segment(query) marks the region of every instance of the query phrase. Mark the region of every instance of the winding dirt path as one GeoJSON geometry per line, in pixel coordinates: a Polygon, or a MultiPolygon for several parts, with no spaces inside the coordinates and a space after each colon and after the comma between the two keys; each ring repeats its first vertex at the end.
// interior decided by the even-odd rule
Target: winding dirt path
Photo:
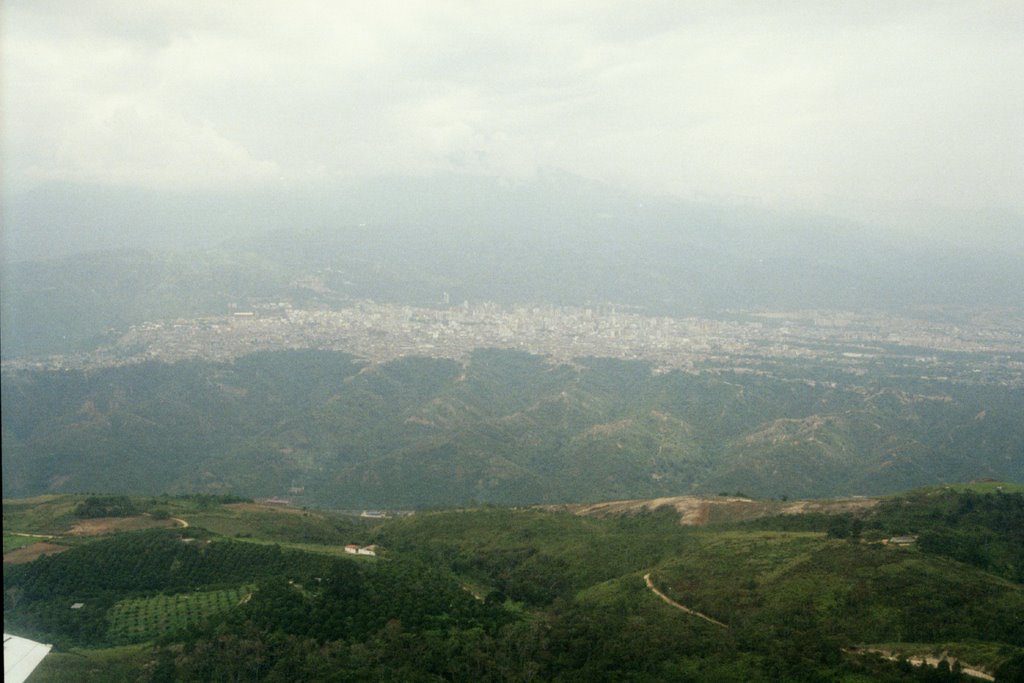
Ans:
{"type": "Polygon", "coordinates": [[[704,614],[687,607],[673,600],[656,588],[651,579],[651,573],[644,574],[644,580],[648,588],[662,600],[677,609],[691,615],[723,628],[728,628],[727,625],[704,614]]]}
{"type": "Polygon", "coordinates": [[[180,524],[181,528],[189,528],[189,523],[185,520],[181,518],[175,517],[170,517],[170,519],[180,524]]]}

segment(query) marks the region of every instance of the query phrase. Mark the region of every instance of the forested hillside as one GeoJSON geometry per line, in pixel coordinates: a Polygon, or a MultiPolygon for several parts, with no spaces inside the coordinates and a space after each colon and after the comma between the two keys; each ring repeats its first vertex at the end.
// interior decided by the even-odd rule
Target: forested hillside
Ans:
{"type": "Polygon", "coordinates": [[[1024,540],[1020,535],[1024,498],[1019,486],[997,483],[921,490],[888,498],[854,513],[769,516],[749,521],[682,528],[671,508],[596,518],[549,510],[488,507],[420,513],[387,520],[371,520],[205,497],[131,498],[141,517],[171,514],[178,527],[82,537],[73,530],[83,497],[63,496],[4,502],[4,527],[69,547],[63,553],[4,568],[5,629],[56,644],[36,674],[39,681],[282,681],[309,680],[394,681],[650,681],[677,680],[770,681],[967,681],[962,671],[1014,682],[1024,673],[1024,592],[1024,540]],[[345,543],[373,544],[374,556],[346,554],[345,543]],[[932,666],[911,665],[931,656],[932,666]]]}
{"type": "Polygon", "coordinates": [[[26,371],[5,375],[3,383],[3,488],[5,496],[67,491],[118,493],[198,492],[287,497],[297,503],[349,508],[405,508],[485,502],[508,504],[579,501],[741,491],[749,495],[801,497],[879,493],[925,484],[982,478],[1024,480],[1024,391],[1011,387],[889,377],[884,373],[850,378],[834,370],[804,364],[767,375],[720,370],[656,373],[646,363],[589,358],[570,365],[552,365],[543,358],[510,351],[480,350],[465,362],[410,357],[371,366],[340,353],[301,351],[254,354],[229,363],[150,363],[89,371],[26,371]]]}

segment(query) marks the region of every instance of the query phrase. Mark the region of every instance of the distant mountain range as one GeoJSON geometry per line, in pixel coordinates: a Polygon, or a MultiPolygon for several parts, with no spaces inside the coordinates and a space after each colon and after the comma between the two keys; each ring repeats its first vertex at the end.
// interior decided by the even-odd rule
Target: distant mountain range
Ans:
{"type": "Polygon", "coordinates": [[[515,352],[481,350],[467,362],[410,358],[369,366],[344,354],[312,351],[260,353],[228,363],[145,364],[90,372],[21,372],[3,377],[3,496],[63,491],[158,493],[190,491],[285,497],[298,503],[343,508],[399,508],[486,502],[509,504],[586,501],[721,492],[797,497],[882,493],[919,485],[987,477],[1024,482],[1024,391],[1012,387],[900,382],[869,376],[834,384],[835,372],[799,367],[800,380],[725,371],[653,374],[645,363],[581,358],[577,365],[552,366],[543,358],[515,352]]]}
{"type": "Polygon", "coordinates": [[[297,197],[235,195],[185,199],[171,195],[131,195],[93,188],[53,186],[12,198],[5,210],[2,312],[4,358],[90,349],[112,331],[146,320],[226,312],[229,305],[269,299],[328,306],[359,299],[415,304],[472,301],[585,305],[610,302],[635,306],[651,314],[672,315],[759,308],[904,309],[921,306],[1024,307],[1024,226],[1014,216],[975,226],[984,235],[975,242],[930,235],[889,234],[818,215],[785,213],[743,205],[717,205],[634,197],[576,178],[555,175],[516,185],[479,177],[393,178],[346,188],[312,189],[297,197]]]}

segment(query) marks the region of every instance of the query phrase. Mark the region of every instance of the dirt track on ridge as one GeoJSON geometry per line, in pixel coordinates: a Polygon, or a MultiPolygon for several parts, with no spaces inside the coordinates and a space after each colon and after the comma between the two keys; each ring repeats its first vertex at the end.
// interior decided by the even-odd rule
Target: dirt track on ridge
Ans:
{"type": "Polygon", "coordinates": [[[699,618],[723,628],[728,628],[727,625],[704,614],[687,607],[673,600],[656,588],[652,582],[650,572],[644,575],[644,580],[648,588],[662,600],[673,607],[688,614],[699,618]]]}

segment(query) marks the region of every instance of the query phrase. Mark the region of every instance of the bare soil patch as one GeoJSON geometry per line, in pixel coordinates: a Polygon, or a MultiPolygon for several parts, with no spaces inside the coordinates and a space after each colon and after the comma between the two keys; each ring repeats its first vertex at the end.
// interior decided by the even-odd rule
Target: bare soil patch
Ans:
{"type": "Polygon", "coordinates": [[[720,510],[729,509],[733,515],[750,516],[759,516],[765,514],[764,504],[744,498],[732,497],[720,497],[710,498],[694,496],[676,496],[642,500],[632,500],[612,501],[586,505],[569,505],[568,509],[578,515],[599,517],[624,514],[634,514],[645,511],[652,511],[669,506],[679,513],[681,525],[702,525],[712,521],[712,517],[721,517],[720,510]],[[743,515],[744,511],[752,514],[743,515]]]}
{"type": "Polygon", "coordinates": [[[712,522],[735,522],[777,514],[797,514],[818,513],[835,514],[851,512],[864,512],[878,505],[878,499],[861,498],[834,500],[795,501],[787,503],[772,501],[755,500],[732,496],[703,497],[699,496],[677,496],[649,499],[610,501],[593,504],[584,504],[560,506],[544,506],[548,509],[565,509],[578,515],[602,517],[611,515],[634,514],[670,506],[679,513],[681,525],[703,525],[712,522]]]}
{"type": "Polygon", "coordinates": [[[876,507],[880,501],[873,498],[853,498],[849,499],[796,501],[782,505],[781,514],[796,514],[819,513],[834,514],[864,512],[876,507]]]}
{"type": "Polygon", "coordinates": [[[3,555],[3,564],[8,565],[28,563],[43,555],[56,554],[68,550],[68,547],[46,542],[39,542],[13,550],[3,555]]]}
{"type": "Polygon", "coordinates": [[[277,512],[301,515],[304,511],[299,508],[281,505],[254,503],[232,503],[224,506],[226,508],[242,512],[277,512]]]}
{"type": "Polygon", "coordinates": [[[66,534],[74,536],[91,536],[102,535],[122,531],[133,531],[152,528],[167,528],[176,526],[176,521],[169,519],[158,520],[148,516],[140,515],[129,517],[111,517],[84,519],[76,523],[66,534]]]}
{"type": "MultiPolygon", "coordinates": [[[[906,657],[906,661],[913,666],[919,667],[924,666],[937,667],[944,660],[951,665],[959,660],[955,657],[950,656],[948,652],[943,652],[940,656],[928,655],[911,655],[906,657]]],[[[964,675],[989,681],[995,681],[994,676],[983,668],[960,661],[961,671],[964,675]]],[[[877,654],[890,661],[896,661],[900,660],[900,655],[888,650],[873,648],[864,648],[856,651],[860,653],[870,653],[877,654]]],[[[853,650],[843,650],[848,653],[853,650]]]]}

